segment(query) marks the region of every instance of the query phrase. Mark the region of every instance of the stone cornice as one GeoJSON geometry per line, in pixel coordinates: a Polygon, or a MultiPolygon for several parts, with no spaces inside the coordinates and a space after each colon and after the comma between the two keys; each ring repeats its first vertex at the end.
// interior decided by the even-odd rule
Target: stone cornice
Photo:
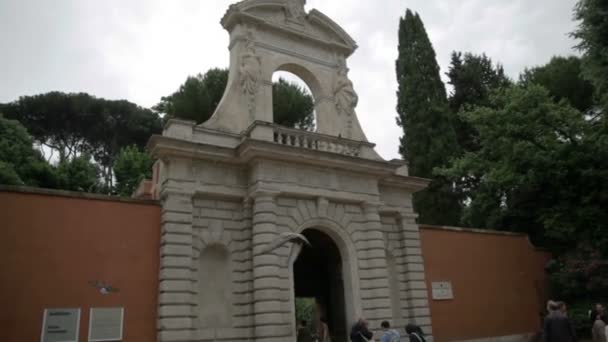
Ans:
{"type": "Polygon", "coordinates": [[[222,162],[233,163],[237,162],[234,149],[207,144],[193,142],[185,140],[158,135],[153,135],[148,142],[147,148],[151,153],[154,158],[164,159],[170,157],[176,157],[213,160],[222,162]]]}
{"type": "Polygon", "coordinates": [[[380,184],[384,186],[397,187],[407,189],[413,192],[417,192],[426,189],[432,180],[422,178],[407,176],[396,175],[392,175],[392,176],[382,179],[380,184]]]}
{"type": "Polygon", "coordinates": [[[180,139],[153,135],[148,144],[148,148],[154,157],[163,159],[174,157],[188,158],[244,165],[259,160],[269,160],[295,163],[310,166],[324,167],[373,176],[379,179],[381,185],[397,187],[417,191],[424,189],[431,181],[420,178],[396,175],[397,168],[401,167],[401,163],[367,159],[339,154],[284,145],[244,137],[236,149],[188,141],[180,139]]]}

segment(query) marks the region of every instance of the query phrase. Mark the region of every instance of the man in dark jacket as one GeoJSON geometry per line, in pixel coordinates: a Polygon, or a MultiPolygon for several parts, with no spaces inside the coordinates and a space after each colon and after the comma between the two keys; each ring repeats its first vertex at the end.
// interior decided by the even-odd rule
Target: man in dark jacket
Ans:
{"type": "Polygon", "coordinates": [[[350,338],[352,342],[365,342],[370,341],[373,337],[373,333],[369,331],[368,326],[368,322],[364,319],[359,319],[353,326],[351,330],[350,338]]]}
{"type": "Polygon", "coordinates": [[[307,326],[307,321],[305,320],[300,321],[300,322],[298,326],[297,333],[297,342],[313,342],[313,339],[310,331],[307,326]]]}
{"type": "Polygon", "coordinates": [[[566,306],[564,302],[557,302],[551,305],[550,312],[545,318],[544,322],[543,337],[543,342],[576,342],[577,340],[574,328],[570,320],[567,315],[566,306]]]}

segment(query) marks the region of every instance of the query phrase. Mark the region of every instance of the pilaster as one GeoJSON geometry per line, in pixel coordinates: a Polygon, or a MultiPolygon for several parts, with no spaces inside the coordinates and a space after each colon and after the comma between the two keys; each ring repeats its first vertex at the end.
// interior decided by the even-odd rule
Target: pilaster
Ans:
{"type": "Polygon", "coordinates": [[[419,227],[416,221],[417,215],[413,213],[402,212],[398,214],[398,224],[402,234],[403,240],[403,257],[407,262],[403,281],[406,283],[405,289],[405,295],[406,301],[402,303],[408,306],[401,308],[409,315],[409,321],[421,327],[428,338],[426,339],[432,341],[432,331],[430,310],[428,300],[428,291],[426,282],[419,227]]]}
{"type": "Polygon", "coordinates": [[[193,207],[191,195],[172,192],[163,192],[161,216],[162,224],[161,230],[160,277],[158,307],[158,342],[182,342],[191,341],[196,328],[196,302],[194,287],[195,277],[192,267],[193,251],[192,234],[192,213],[193,207]]]}
{"type": "Polygon", "coordinates": [[[362,307],[364,316],[370,321],[371,326],[379,326],[383,320],[391,320],[392,314],[390,296],[390,290],[389,286],[385,244],[383,235],[378,203],[365,202],[362,206],[365,219],[365,229],[364,233],[366,238],[363,249],[359,248],[359,273],[361,280],[361,285],[362,307]]]}
{"type": "Polygon", "coordinates": [[[284,312],[284,302],[289,300],[288,291],[281,291],[283,282],[280,276],[280,270],[281,266],[279,258],[275,251],[264,253],[264,248],[278,236],[276,222],[277,218],[276,209],[276,197],[279,193],[258,191],[251,194],[254,199],[252,217],[253,282],[253,296],[254,302],[253,306],[255,331],[255,341],[262,342],[286,341],[291,335],[291,321],[288,312],[284,312]]]}

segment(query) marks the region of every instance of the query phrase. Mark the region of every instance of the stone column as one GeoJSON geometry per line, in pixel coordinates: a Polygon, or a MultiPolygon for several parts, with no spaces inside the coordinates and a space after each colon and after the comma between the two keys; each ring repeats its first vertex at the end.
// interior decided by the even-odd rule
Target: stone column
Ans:
{"type": "Polygon", "coordinates": [[[421,247],[419,227],[416,221],[417,215],[413,213],[403,212],[398,215],[400,229],[402,233],[403,239],[404,250],[401,262],[405,264],[404,280],[406,284],[405,298],[407,299],[407,307],[405,309],[409,316],[409,320],[421,327],[428,336],[427,340],[432,341],[432,330],[427,287],[425,279],[424,264],[421,247]]]}
{"type": "Polygon", "coordinates": [[[168,192],[164,192],[162,195],[160,269],[160,277],[158,306],[158,342],[191,341],[195,333],[196,307],[196,299],[194,295],[194,286],[195,276],[192,270],[193,247],[192,232],[192,213],[193,207],[191,194],[187,194],[168,192]]]}
{"type": "Polygon", "coordinates": [[[282,302],[289,300],[286,292],[281,291],[283,282],[280,276],[280,270],[281,266],[277,251],[263,253],[264,248],[278,237],[276,222],[276,199],[277,193],[267,192],[256,192],[251,196],[254,197],[252,229],[253,269],[254,328],[255,342],[269,342],[288,341],[291,335],[289,312],[284,312],[282,302]]]}
{"type": "Polygon", "coordinates": [[[375,203],[364,203],[363,208],[365,219],[365,231],[366,239],[364,252],[358,251],[359,261],[359,275],[361,279],[361,292],[363,311],[365,318],[369,319],[371,327],[379,327],[382,320],[392,320],[392,315],[388,274],[386,259],[386,250],[379,211],[379,205],[375,203]]]}

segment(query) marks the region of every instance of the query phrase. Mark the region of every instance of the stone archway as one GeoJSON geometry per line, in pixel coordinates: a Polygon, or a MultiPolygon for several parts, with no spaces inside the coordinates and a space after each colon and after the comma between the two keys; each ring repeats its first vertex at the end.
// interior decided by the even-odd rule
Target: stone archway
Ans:
{"type": "Polygon", "coordinates": [[[229,7],[221,23],[230,35],[230,69],[226,91],[212,118],[200,126],[184,120],[169,120],[161,136],[153,136],[148,146],[159,162],[155,170],[155,191],[161,200],[162,231],[160,252],[158,341],[166,342],[189,341],[246,341],[265,342],[292,341],[295,324],[292,320],[294,297],[293,266],[298,254],[297,234],[311,230],[318,231],[335,245],[332,259],[342,262],[329,270],[342,276],[344,299],[343,310],[345,332],[356,318],[365,317],[376,327],[384,320],[409,319],[430,333],[431,326],[419,233],[411,203],[412,193],[425,188],[427,181],[409,176],[406,163],[382,160],[365,137],[355,114],[357,96],[348,77],[347,59],[356,49],[356,43],[337,24],[317,10],[304,11],[305,0],[244,0],[229,7]],[[291,71],[307,83],[315,98],[317,125],[316,133],[273,125],[272,100],[272,74],[278,70],[291,71]],[[197,319],[202,306],[217,306],[199,293],[208,289],[227,289],[225,304],[232,306],[217,329],[201,326],[197,319]],[[227,247],[230,256],[200,254],[204,247],[219,243],[227,247]],[[203,283],[208,273],[218,274],[230,287],[203,283]],[[387,239],[395,243],[393,257],[387,261],[387,239]],[[219,271],[229,260],[230,278],[219,271]],[[389,282],[389,270],[399,273],[389,282]]]}
{"type": "MultiPolygon", "coordinates": [[[[334,301],[332,305],[342,307],[337,309],[338,313],[334,319],[332,330],[337,323],[343,325],[337,329],[338,333],[347,333],[353,320],[361,316],[362,310],[360,303],[359,274],[358,270],[356,249],[351,240],[349,232],[343,225],[336,223],[333,218],[348,224],[348,218],[338,215],[325,218],[320,212],[301,223],[297,227],[293,227],[293,231],[308,237],[313,234],[311,243],[314,251],[316,242],[320,242],[322,246],[331,246],[332,252],[328,255],[320,255],[321,259],[331,259],[335,263],[327,270],[335,273],[334,281],[340,280],[341,284],[333,283],[339,290],[334,289],[332,293],[337,293],[341,302],[334,301]]],[[[292,310],[295,315],[296,281],[296,262],[305,251],[300,249],[298,253],[292,253],[288,262],[291,287],[291,294],[292,310]]],[[[296,321],[292,325],[295,333],[296,321]]],[[[307,255],[303,255],[305,263],[307,255]]],[[[323,285],[331,285],[330,281],[323,285]]]]}
{"type": "Polygon", "coordinates": [[[347,342],[346,294],[344,290],[343,263],[341,255],[337,245],[330,236],[317,229],[310,228],[301,232],[311,243],[310,247],[305,245],[293,265],[293,284],[294,298],[314,298],[320,312],[316,313],[327,322],[332,342],[347,342]]]}

